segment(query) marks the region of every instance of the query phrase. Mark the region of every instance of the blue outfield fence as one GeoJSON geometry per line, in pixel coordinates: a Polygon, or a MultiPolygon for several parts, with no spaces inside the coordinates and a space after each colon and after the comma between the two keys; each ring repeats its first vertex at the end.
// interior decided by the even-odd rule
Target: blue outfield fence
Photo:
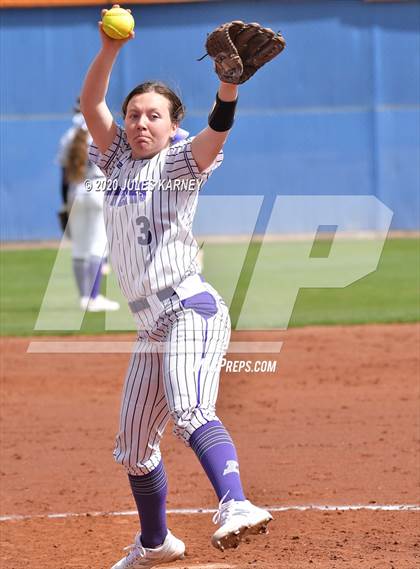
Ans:
{"type": "MultiPolygon", "coordinates": [[[[374,195],[394,212],[392,229],[411,230],[419,229],[419,122],[420,74],[419,3],[369,4],[360,1],[254,1],[168,5],[147,5],[131,6],[136,20],[137,38],[122,49],[111,81],[108,104],[117,113],[124,97],[134,85],[152,77],[164,80],[180,91],[189,111],[183,125],[193,134],[205,126],[218,84],[209,58],[197,63],[204,50],[205,35],[221,22],[236,19],[261,22],[284,33],[288,49],[241,88],[236,123],[225,148],[225,161],[208,183],[203,195],[239,196],[219,201],[224,215],[198,216],[196,231],[239,234],[256,203],[269,208],[277,195],[374,195]],[[246,195],[256,199],[242,200],[238,209],[238,197],[246,195]]],[[[0,226],[2,240],[60,238],[56,214],[60,204],[59,168],[55,161],[59,138],[70,125],[73,105],[86,71],[100,44],[96,26],[100,11],[96,8],[0,10],[1,26],[0,52],[2,73],[1,100],[0,226]]],[[[349,220],[350,229],[377,229],[375,218],[367,228],[362,218],[349,220]]],[[[289,221],[287,231],[302,231],[299,212],[289,221]]]]}

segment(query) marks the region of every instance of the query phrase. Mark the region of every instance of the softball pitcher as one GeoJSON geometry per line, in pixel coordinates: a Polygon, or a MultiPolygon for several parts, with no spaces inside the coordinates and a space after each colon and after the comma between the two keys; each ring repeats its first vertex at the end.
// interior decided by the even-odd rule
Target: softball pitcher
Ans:
{"type": "Polygon", "coordinates": [[[104,211],[111,263],[138,327],[138,343],[130,361],[124,385],[119,428],[114,455],[117,462],[125,467],[139,514],[141,528],[127,556],[114,565],[113,569],[133,569],[148,568],[182,558],[186,546],[168,530],[166,519],[167,478],[160,450],[160,442],[167,422],[172,418],[175,434],[194,450],[220,501],[214,521],[220,526],[212,538],[213,545],[220,549],[236,547],[245,535],[265,532],[271,517],[270,513],[251,504],[244,495],[236,450],[231,438],[215,413],[221,361],[229,343],[230,325],[228,310],[220,295],[199,275],[197,261],[198,247],[191,230],[200,189],[223,160],[222,149],[233,123],[238,87],[248,65],[230,39],[228,26],[233,26],[234,35],[244,37],[264,54],[260,66],[282,50],[285,44],[281,36],[258,25],[235,22],[217,29],[207,39],[206,48],[213,58],[221,81],[207,126],[196,136],[171,144],[184,115],[184,107],[177,95],[162,83],[148,82],[138,85],[127,96],[122,106],[124,129],[115,123],[105,101],[110,76],[118,53],[127,40],[112,40],[100,29],[102,46],[86,75],[81,96],[81,108],[94,141],[90,151],[91,160],[98,165],[107,177],[104,211]],[[271,46],[271,51],[252,41],[254,36],[271,46]],[[219,44],[219,53],[214,52],[214,44],[219,44]]]}

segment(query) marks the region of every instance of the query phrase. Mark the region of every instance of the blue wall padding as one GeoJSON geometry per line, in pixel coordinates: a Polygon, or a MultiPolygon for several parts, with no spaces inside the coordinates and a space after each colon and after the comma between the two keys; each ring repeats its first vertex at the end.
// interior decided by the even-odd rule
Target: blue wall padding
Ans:
{"type": "MultiPolygon", "coordinates": [[[[269,0],[263,2],[253,0],[171,5],[132,6],[137,25],[137,38],[122,50],[111,81],[108,102],[113,112],[117,112],[126,93],[138,83],[151,78],[161,79],[180,90],[189,111],[183,126],[194,134],[205,125],[218,83],[209,58],[198,63],[207,33],[218,24],[231,19],[258,21],[283,32],[288,44],[286,51],[241,88],[236,123],[225,149],[225,161],[205,188],[205,194],[264,195],[266,208],[277,194],[300,195],[322,194],[375,195],[394,211],[392,229],[419,229],[419,120],[420,76],[419,3],[370,5],[358,0],[293,2],[269,0]]],[[[60,238],[56,212],[60,205],[59,169],[55,159],[59,137],[70,126],[73,105],[85,73],[100,44],[96,26],[100,11],[95,8],[0,10],[1,26],[0,53],[2,74],[1,101],[0,223],[2,240],[60,238]]],[[[213,232],[217,234],[242,232],[241,209],[226,201],[232,212],[214,219],[213,232]]],[[[293,231],[302,229],[298,215],[291,225],[293,231]]],[[[348,226],[358,229],[358,219],[352,219],[348,226]]],[[[241,207],[253,207],[250,200],[241,207]]]]}

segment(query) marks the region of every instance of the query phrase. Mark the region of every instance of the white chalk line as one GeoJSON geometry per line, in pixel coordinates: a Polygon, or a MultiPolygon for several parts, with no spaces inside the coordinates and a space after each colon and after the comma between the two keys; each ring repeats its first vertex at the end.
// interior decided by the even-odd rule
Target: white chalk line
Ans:
{"type": "MultiPolygon", "coordinates": [[[[414,512],[420,511],[420,504],[358,504],[354,505],[302,505],[276,506],[266,507],[270,512],[287,512],[291,511],[304,512],[310,511],[329,512],[363,511],[414,512]]],[[[33,515],[16,515],[0,516],[0,522],[15,521],[25,521],[37,519],[61,519],[91,517],[114,517],[137,516],[137,511],[129,510],[131,511],[103,512],[67,513],[41,514],[33,515]]],[[[170,515],[204,515],[213,514],[218,510],[212,509],[196,509],[170,509],[166,511],[170,515]]]]}
{"type": "MultiPolygon", "coordinates": [[[[204,564],[206,565],[201,564],[197,565],[198,564],[190,565],[183,565],[183,569],[234,569],[238,566],[234,565],[233,565],[214,563],[210,563],[212,564],[204,564]]],[[[163,569],[173,569],[173,564],[169,565],[165,565],[159,566],[163,569]]]]}
{"type": "MultiPolygon", "coordinates": [[[[212,564],[207,564],[182,565],[182,569],[233,569],[237,568],[237,565],[233,565],[214,563],[210,563],[212,564]]],[[[173,569],[173,564],[169,565],[161,565],[160,568],[163,569],[173,569]]]]}

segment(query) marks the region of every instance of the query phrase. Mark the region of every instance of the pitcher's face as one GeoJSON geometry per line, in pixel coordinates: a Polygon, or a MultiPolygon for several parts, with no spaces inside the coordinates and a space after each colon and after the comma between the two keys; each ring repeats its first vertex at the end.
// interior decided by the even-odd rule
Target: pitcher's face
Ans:
{"type": "Polygon", "coordinates": [[[136,95],[129,101],[124,122],[128,142],[132,150],[132,159],[146,159],[151,158],[169,145],[171,139],[177,130],[178,125],[172,122],[170,114],[170,101],[164,96],[154,92],[150,92],[136,95]]]}

